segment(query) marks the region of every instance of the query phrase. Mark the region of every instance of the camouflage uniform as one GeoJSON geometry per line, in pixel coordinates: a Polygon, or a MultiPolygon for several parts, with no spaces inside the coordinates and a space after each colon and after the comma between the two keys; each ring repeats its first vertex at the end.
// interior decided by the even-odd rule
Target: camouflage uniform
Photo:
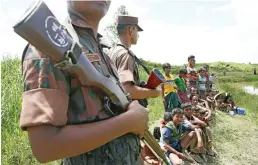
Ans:
{"type": "MultiPolygon", "coordinates": [[[[118,71],[119,75],[120,83],[123,84],[130,83],[133,85],[139,85],[140,83],[140,79],[139,75],[138,64],[136,63],[135,54],[125,45],[123,45],[120,41],[117,45],[110,50],[110,54],[109,55],[110,57],[113,61],[118,71]]],[[[138,19],[137,17],[127,16],[119,16],[118,19],[118,25],[123,26],[131,25],[135,25],[138,27],[138,31],[143,31],[138,25],[138,19]]]]}
{"type": "MultiPolygon", "coordinates": [[[[74,124],[80,122],[88,122],[99,119],[110,117],[103,109],[103,93],[94,89],[85,87],[80,85],[79,79],[68,73],[58,69],[54,66],[54,62],[50,60],[47,56],[41,53],[34,47],[31,44],[27,50],[23,64],[23,72],[24,90],[22,108],[20,121],[20,125],[23,130],[30,126],[48,124],[60,127],[70,124],[74,124]]],[[[63,165],[131,165],[138,164],[140,151],[140,141],[138,136],[132,133],[128,133],[93,150],[87,153],[72,157],[63,159],[63,165]]],[[[81,38],[80,43],[86,56],[95,58],[89,59],[98,71],[103,75],[108,74],[115,77],[116,71],[111,59],[102,53],[100,48],[94,36],[92,29],[83,21],[74,15],[70,15],[67,23],[73,27],[77,34],[79,29],[81,38]],[[113,74],[110,72],[113,68],[113,74]],[[87,42],[88,46],[84,46],[87,42]]]]}

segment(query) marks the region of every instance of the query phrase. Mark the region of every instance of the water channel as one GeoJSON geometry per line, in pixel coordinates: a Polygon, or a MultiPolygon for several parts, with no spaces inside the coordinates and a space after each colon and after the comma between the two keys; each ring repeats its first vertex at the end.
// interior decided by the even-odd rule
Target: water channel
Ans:
{"type": "Polygon", "coordinates": [[[255,87],[251,85],[247,86],[243,86],[242,89],[246,91],[244,92],[250,93],[248,94],[258,95],[258,88],[255,87]]]}

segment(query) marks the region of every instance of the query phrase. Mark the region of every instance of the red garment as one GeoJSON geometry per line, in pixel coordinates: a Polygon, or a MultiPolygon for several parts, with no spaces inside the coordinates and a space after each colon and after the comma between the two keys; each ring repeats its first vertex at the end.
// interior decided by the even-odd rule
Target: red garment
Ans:
{"type": "Polygon", "coordinates": [[[204,73],[204,77],[207,79],[209,79],[209,73],[205,72],[207,73],[204,73]]]}
{"type": "Polygon", "coordinates": [[[182,92],[183,91],[179,91],[177,92],[179,97],[181,101],[181,103],[183,103],[190,102],[189,98],[187,96],[187,92],[186,91],[182,92]]]}
{"type": "Polygon", "coordinates": [[[163,120],[160,121],[161,127],[162,129],[166,124],[167,123],[163,120]]]}

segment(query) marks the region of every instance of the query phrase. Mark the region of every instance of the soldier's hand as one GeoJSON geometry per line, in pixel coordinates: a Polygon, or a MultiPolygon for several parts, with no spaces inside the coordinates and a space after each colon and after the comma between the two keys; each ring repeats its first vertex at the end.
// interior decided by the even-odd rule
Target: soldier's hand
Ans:
{"type": "Polygon", "coordinates": [[[133,102],[129,104],[127,112],[126,112],[128,120],[130,121],[131,128],[131,132],[138,134],[143,137],[144,131],[148,129],[148,113],[147,109],[142,106],[137,102],[139,101],[133,101],[133,102]]]}
{"type": "Polygon", "coordinates": [[[144,161],[151,165],[162,165],[162,162],[158,160],[148,147],[145,145],[143,146],[142,147],[141,155],[144,161]]]}

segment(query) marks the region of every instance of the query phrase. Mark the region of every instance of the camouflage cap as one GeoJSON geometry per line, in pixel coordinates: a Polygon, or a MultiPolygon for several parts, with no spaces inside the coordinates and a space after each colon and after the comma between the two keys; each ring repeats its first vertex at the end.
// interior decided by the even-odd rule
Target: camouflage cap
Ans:
{"type": "Polygon", "coordinates": [[[117,24],[120,25],[136,25],[138,27],[138,31],[143,31],[143,30],[138,24],[138,17],[136,17],[125,15],[122,15],[118,16],[117,20],[117,24]]]}

